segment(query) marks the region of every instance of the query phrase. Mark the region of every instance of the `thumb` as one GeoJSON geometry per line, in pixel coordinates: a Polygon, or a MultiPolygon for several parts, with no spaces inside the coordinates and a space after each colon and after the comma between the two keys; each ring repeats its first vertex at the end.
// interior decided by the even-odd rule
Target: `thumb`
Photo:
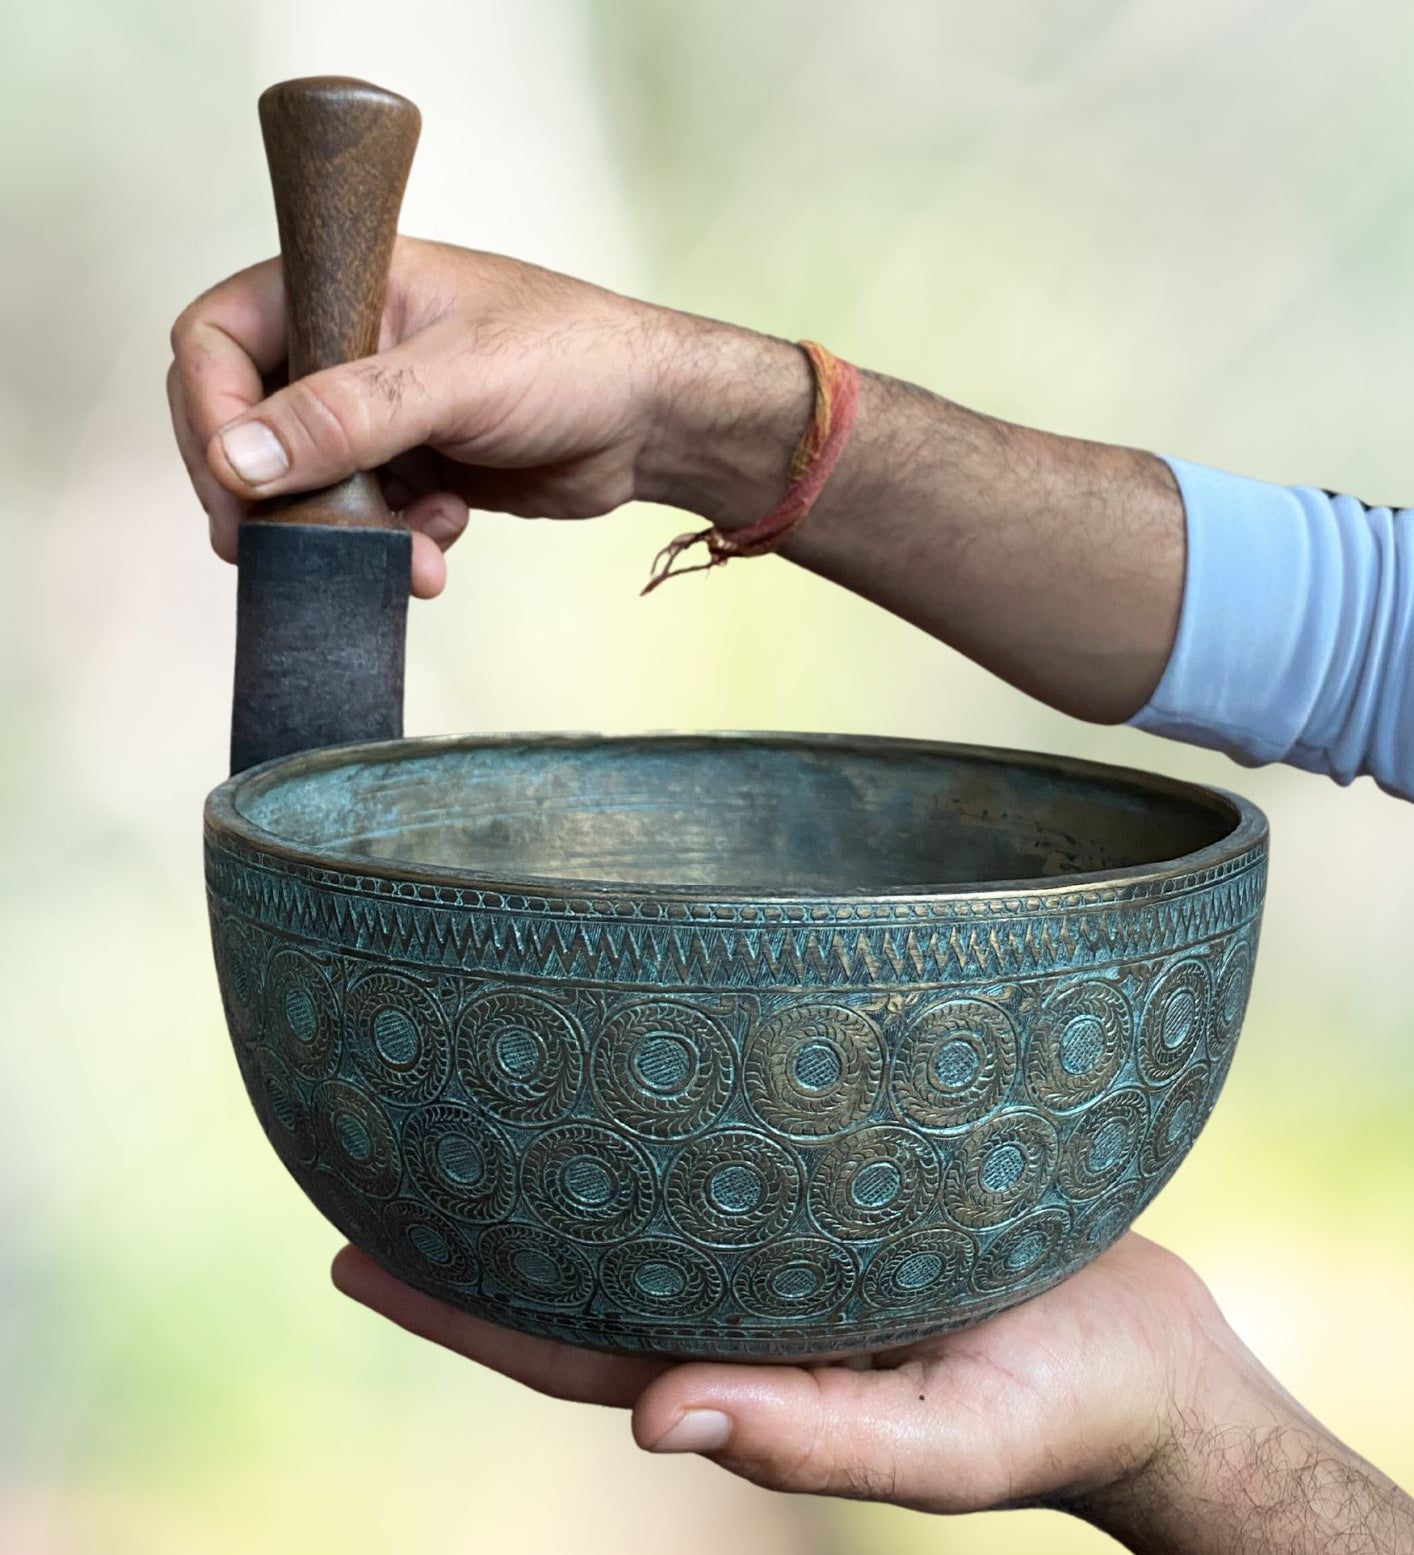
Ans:
{"type": "Polygon", "coordinates": [[[634,1408],[633,1431],[639,1446],[653,1452],[699,1452],[757,1484],[776,1490],[880,1499],[937,1512],[982,1507],[1005,1493],[1003,1458],[984,1421],[972,1420],[966,1430],[957,1405],[920,1369],[855,1370],[846,1365],[809,1368],[688,1364],[665,1373],[644,1391],[634,1408]]]}
{"type": "Polygon", "coordinates": [[[398,454],[428,442],[436,420],[433,399],[414,370],[406,347],[399,347],[379,355],[312,374],[276,392],[215,432],[207,447],[207,463],[222,485],[238,496],[250,499],[321,488],[358,471],[376,469],[398,454]]]}

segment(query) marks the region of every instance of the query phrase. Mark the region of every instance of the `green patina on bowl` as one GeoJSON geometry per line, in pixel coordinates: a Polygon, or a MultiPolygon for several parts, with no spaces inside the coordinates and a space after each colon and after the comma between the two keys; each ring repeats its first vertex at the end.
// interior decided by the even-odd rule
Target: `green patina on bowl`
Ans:
{"type": "Polygon", "coordinates": [[[412,740],[311,752],[241,774],[212,793],[206,811],[207,875],[217,966],[237,1059],[264,1131],[304,1191],[341,1232],[410,1284],[506,1326],[594,1347],[682,1355],[797,1358],[880,1348],[970,1324],[1052,1286],[1114,1242],[1170,1176],[1212,1110],[1247,1004],[1265,885],[1267,833],[1260,811],[1227,793],[1080,761],[900,740],[785,735],[612,737],[546,736],[412,740]]]}

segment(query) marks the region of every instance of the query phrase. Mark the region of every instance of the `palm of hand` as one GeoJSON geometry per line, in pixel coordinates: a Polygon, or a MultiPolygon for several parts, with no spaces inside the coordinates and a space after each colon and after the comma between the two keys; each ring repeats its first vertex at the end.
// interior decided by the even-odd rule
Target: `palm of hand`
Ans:
{"type": "Polygon", "coordinates": [[[710,1426],[714,1411],[730,1420],[730,1439],[709,1454],[725,1468],[771,1488],[871,1498],[936,1512],[961,1512],[1029,1501],[1060,1501],[1104,1488],[1139,1469],[1164,1440],[1180,1387],[1215,1309],[1204,1287],[1179,1259],[1132,1233],[1090,1266],[1048,1293],[970,1329],[869,1357],[805,1366],[680,1363],[605,1355],[511,1332],[463,1314],[407,1288],[351,1248],[338,1255],[333,1276],[342,1290],[400,1325],[551,1396],[632,1409],[634,1433],[641,1446],[675,1451],[670,1435],[684,1422],[710,1426]]]}

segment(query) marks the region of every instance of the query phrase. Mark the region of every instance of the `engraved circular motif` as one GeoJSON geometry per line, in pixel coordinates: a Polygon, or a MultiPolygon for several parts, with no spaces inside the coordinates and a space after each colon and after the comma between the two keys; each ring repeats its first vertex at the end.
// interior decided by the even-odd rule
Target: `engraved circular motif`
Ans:
{"type": "Polygon", "coordinates": [[[1137,1088],[1118,1091],[1096,1103],[1079,1118],[1061,1155],[1059,1182],[1072,1199],[1085,1200],[1104,1192],[1122,1177],[1144,1141],[1149,1118],[1147,1099],[1137,1088]]]}
{"type": "Polygon", "coordinates": [[[815,1162],[807,1196],[812,1216],[823,1232],[848,1240],[871,1239],[913,1227],[937,1204],[942,1169],[932,1149],[909,1130],[894,1125],[862,1129],[833,1144],[815,1162]]]}
{"type": "Polygon", "coordinates": [[[589,1264],[577,1249],[540,1227],[515,1224],[500,1224],[489,1228],[481,1235],[480,1252],[484,1272],[515,1297],[535,1304],[559,1308],[582,1306],[592,1294],[594,1282],[589,1264]]]}
{"type": "Polygon", "coordinates": [[[720,1267],[710,1255],[678,1241],[665,1238],[648,1238],[622,1244],[608,1251],[600,1273],[606,1297],[626,1314],[691,1320],[700,1318],[717,1306],[725,1291],[725,1280],[720,1267]]]}
{"type": "Polygon", "coordinates": [[[783,1134],[808,1139],[833,1137],[866,1116],[877,1100],[884,1068],[882,1036],[866,1015],[847,1006],[821,1003],[800,1003],[781,1009],[760,1024],[748,1039],[744,1067],[744,1087],[753,1110],[765,1124],[783,1134]]]}
{"type": "Polygon", "coordinates": [[[220,982],[229,1026],[233,1037],[240,1043],[248,1044],[256,1040],[260,1033],[262,1006],[260,955],[251,931],[236,920],[227,918],[222,921],[216,936],[217,955],[222,972],[220,982]]]}
{"type": "Polygon", "coordinates": [[[797,1211],[801,1195],[801,1172],[788,1151],[770,1139],[749,1130],[725,1130],[680,1148],[670,1167],[665,1186],[665,1199],[670,1216],[682,1232],[706,1244],[722,1247],[754,1246],[782,1233],[797,1211]]]}
{"type": "Polygon", "coordinates": [[[1249,996],[1253,971],[1253,949],[1250,939],[1243,937],[1235,942],[1226,956],[1217,979],[1209,1036],[1209,1052],[1215,1058],[1230,1050],[1240,1031],[1249,996]]]}
{"type": "Polygon", "coordinates": [[[952,1129],[980,1120],[996,1109],[1012,1085],[1017,1069],[1017,1037],[1011,1018],[998,1006],[982,999],[961,998],[948,1000],[923,1010],[910,1024],[894,1061],[892,1084],[894,1098],[901,1111],[923,1128],[952,1129]]]}
{"type": "Polygon", "coordinates": [[[1207,1114],[1209,1070],[1199,1063],[1184,1073],[1165,1094],[1150,1126],[1142,1149],[1141,1164],[1144,1174],[1149,1177],[1166,1175],[1190,1148],[1207,1114]]]}
{"type": "Polygon", "coordinates": [[[591,1124],[567,1124],[540,1134],[524,1153],[521,1182],[526,1203],[549,1227],[577,1240],[598,1243],[619,1241],[636,1235],[651,1217],[655,1206],[655,1182],[652,1165],[641,1148],[607,1128],[591,1124]]]}
{"type": "Polygon", "coordinates": [[[719,1024],[700,1010],[675,1001],[651,1000],[632,1004],[606,1022],[595,1043],[591,1063],[595,1089],[608,1114],[625,1127],[654,1139],[681,1139],[700,1131],[718,1118],[730,1097],[736,1066],[731,1045],[719,1024]]]}
{"type": "Polygon", "coordinates": [[[315,1156],[315,1135],[309,1124],[308,1111],[300,1099],[294,1077],[286,1066],[272,1053],[258,1048],[253,1055],[248,1076],[248,1085],[257,1114],[268,1137],[283,1160],[303,1165],[311,1165],[315,1156]]]}
{"type": "Polygon", "coordinates": [[[1035,1206],[1054,1181],[1058,1154],[1057,1134],[1049,1121],[1037,1113],[1008,1112],[974,1128],[961,1142],[944,1181],[944,1203],[949,1214],[961,1224],[973,1227],[994,1226],[1021,1214],[1035,1206]]]}
{"type": "Polygon", "coordinates": [[[361,977],[348,992],[345,1008],[346,1038],[361,1076],[385,1100],[399,1105],[431,1101],[442,1091],[448,1078],[452,1045],[447,1020],[438,1001],[423,987],[406,976],[390,973],[374,973],[361,977]]]}
{"type": "Polygon", "coordinates": [[[415,1112],[408,1120],[402,1134],[403,1151],[411,1177],[430,1203],[454,1219],[483,1222],[505,1219],[516,1201],[516,1162],[510,1144],[498,1128],[477,1111],[459,1104],[445,1103],[415,1112]]]}
{"type": "Polygon", "coordinates": [[[404,1277],[457,1285],[474,1283],[478,1273],[478,1262],[474,1251],[464,1234],[447,1218],[429,1207],[406,1200],[399,1200],[388,1206],[381,1219],[382,1244],[386,1257],[404,1277]]]}
{"type": "MultiPolygon", "coordinates": [[[[1234,837],[1183,863],[1155,863],[1106,881],[1057,879],[1038,894],[1009,889],[889,895],[845,888],[758,898],[608,886],[590,891],[510,883],[270,846],[240,815],[250,807],[230,789],[208,809],[207,858],[221,976],[242,1069],[267,1129],[309,1193],[359,1245],[380,1251],[407,1236],[428,1288],[513,1324],[569,1341],[670,1353],[800,1358],[978,1318],[1033,1293],[1107,1244],[1167,1176],[1206,1115],[1230,1055],[1256,948],[1267,849],[1260,818],[1246,809],[1234,837]],[[548,1227],[519,1194],[523,1165],[541,1132],[596,1123],[652,1159],[659,1211],[618,1242],[578,1242],[548,1227]],[[403,1001],[363,1015],[353,989],[378,974],[408,980],[435,1000],[452,1033],[448,1087],[404,1103],[377,1075],[418,1068],[419,1024],[403,1001]],[[908,1198],[910,1161],[853,1161],[847,1132],[912,1131],[940,1161],[939,1209],[868,1239],[844,1234],[908,1198]],[[599,1054],[606,1026],[648,1005],[698,1011],[728,1042],[737,1073],[695,1114],[712,1047],[667,1023],[599,1054]],[[1087,1101],[1107,1060],[1112,1000],[1049,1028],[1039,1055],[1043,1019],[1066,1009],[1056,990],[1091,984],[1126,995],[1133,1056],[1087,1101]],[[1054,1128],[1054,1186],[1033,1198],[1046,1137],[989,1135],[986,1156],[968,1137],[1001,1122],[1013,1103],[1054,1128]],[[969,1172],[1012,1218],[964,1231],[946,1210],[974,1198],[969,1172]],[[446,1225],[481,1262],[479,1282],[445,1282],[446,1225]],[[1136,1156],[1107,1182],[1132,1144],[1133,1103],[1110,1104],[1121,1088],[1142,1090],[1150,1118],[1136,1156]],[[716,1162],[705,1149],[717,1131],[732,1137],[716,1162]]],[[[615,1169],[591,1151],[562,1162],[551,1190],[597,1212],[614,1201],[615,1169]]],[[[339,771],[319,757],[308,776],[335,791],[339,771]]]]}
{"type": "Polygon", "coordinates": [[[1141,1185],[1136,1182],[1128,1182],[1101,1197],[1087,1211],[1076,1228],[1076,1244],[1090,1256],[1094,1256],[1117,1240],[1127,1229],[1136,1217],[1141,1204],[1141,1185]]]}
{"type": "Polygon", "coordinates": [[[474,1098],[495,1116],[509,1123],[529,1125],[556,1121],[567,1115],[580,1089],[584,1065],[581,1035],[573,1018],[560,1007],[537,995],[507,991],[480,995],[465,1009],[457,1025],[456,1065],[459,1078],[474,1098]]]}
{"type": "Polygon", "coordinates": [[[855,1264],[847,1250],[826,1239],[804,1237],[784,1240],[759,1249],[744,1258],[733,1281],[733,1292],[741,1306],[762,1318],[817,1318],[837,1313],[851,1293],[855,1278],[855,1264]]]}
{"type": "Polygon", "coordinates": [[[1070,1214],[1060,1209],[1044,1209],[1028,1215],[999,1234],[975,1266],[971,1282],[978,1293],[988,1294],[1015,1291],[1056,1270],[1063,1262],[1071,1227],[1070,1214]]]}
{"type": "Polygon", "coordinates": [[[267,966],[264,995],[265,1027],[281,1058],[297,1073],[311,1080],[322,1080],[332,1073],[338,1061],[339,1031],[337,1003],[327,975],[311,957],[298,950],[287,948],[277,951],[267,966]]]}
{"type": "Polygon", "coordinates": [[[975,1258],[975,1245],[968,1234],[950,1229],[929,1229],[904,1236],[882,1245],[866,1267],[860,1290],[863,1301],[871,1307],[887,1309],[911,1308],[934,1313],[960,1299],[966,1291],[968,1275],[975,1258]]]}
{"type": "Polygon", "coordinates": [[[1145,1003],[1139,1047],[1141,1066],[1147,1078],[1158,1085],[1169,1081],[1184,1068],[1197,1051],[1206,1034],[1211,1014],[1211,997],[1209,975],[1205,967],[1197,960],[1187,960],[1176,965],[1157,979],[1145,1003]]]}
{"type": "Polygon", "coordinates": [[[373,1096],[344,1081],[330,1081],[316,1090],[312,1105],[323,1164],[372,1197],[388,1197],[396,1191],[401,1175],[399,1150],[392,1125],[373,1096]]]}
{"type": "Polygon", "coordinates": [[[1037,1104],[1060,1112],[1093,1101],[1113,1082],[1133,1047],[1132,1023],[1128,1002],[1117,988],[1096,979],[1061,988],[1047,999],[1030,1042],[1026,1067],[1027,1088],[1037,1104]]]}

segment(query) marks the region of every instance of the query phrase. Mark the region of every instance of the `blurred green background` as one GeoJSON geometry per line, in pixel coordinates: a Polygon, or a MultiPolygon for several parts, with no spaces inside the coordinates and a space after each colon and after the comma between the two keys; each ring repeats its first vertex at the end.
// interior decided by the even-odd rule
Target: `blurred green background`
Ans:
{"type": "MultiPolygon", "coordinates": [[[[9,1555],[141,1555],[506,1550],[855,1552],[1097,1550],[1101,1535],[1039,1511],[942,1521],[880,1508],[772,1497],[697,1461],[652,1461],[634,1450],[622,1416],[547,1402],[398,1333],[335,1295],[324,1271],[338,1240],[284,1177],[241,1093],[209,964],[199,852],[200,800],[224,772],[235,576],[206,553],[204,524],[169,443],[162,389],[169,321],[196,291],[274,246],[253,101],[269,81],[308,72],[364,74],[419,101],[426,131],[406,204],[405,230],[513,253],[676,305],[801,337],[1013,419],[1387,501],[1414,501],[1407,360],[1414,349],[1413,11],[1398,0],[715,0],[402,0],[54,0],[4,6],[0,104],[0,465],[6,481],[0,608],[0,1547],[9,1555]]],[[[1409,1283],[1414,1277],[1414,1066],[1408,972],[1414,911],[1414,811],[1372,790],[1231,763],[1122,730],[1088,730],[1030,704],[927,639],[776,560],[739,565],[640,602],[647,564],[681,517],[650,509],[580,526],[479,519],[457,553],[446,599],[413,612],[409,729],[760,726],[910,734],[1083,753],[1238,787],[1268,809],[1276,838],[1267,928],[1248,1025],[1224,1099],[1192,1158],[1143,1223],[1202,1270],[1242,1333],[1305,1403],[1395,1476],[1414,1481],[1409,1283]]]]}

